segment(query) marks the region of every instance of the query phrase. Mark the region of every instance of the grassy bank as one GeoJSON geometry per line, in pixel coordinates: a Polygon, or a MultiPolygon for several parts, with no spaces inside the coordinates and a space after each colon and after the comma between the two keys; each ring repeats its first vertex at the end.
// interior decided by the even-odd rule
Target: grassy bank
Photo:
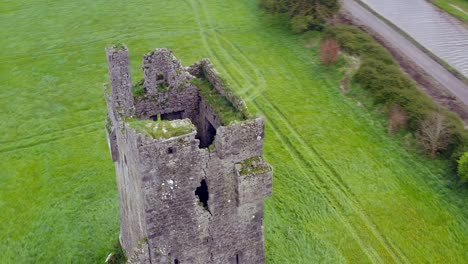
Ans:
{"type": "Polygon", "coordinates": [[[39,1],[0,2],[1,39],[0,96],[2,131],[0,135],[0,181],[0,263],[100,263],[112,251],[119,231],[118,197],[114,171],[105,137],[106,108],[101,84],[108,81],[105,45],[121,41],[127,44],[131,53],[133,81],[141,79],[141,57],[155,47],[168,47],[187,66],[207,56],[236,91],[246,100],[251,111],[267,116],[265,157],[274,168],[274,196],[265,202],[265,234],[268,263],[346,263],[437,262],[466,263],[468,259],[464,249],[468,247],[468,216],[466,191],[447,189],[448,163],[443,161],[433,162],[404,151],[400,142],[388,137],[381,119],[357,105],[356,101],[341,94],[339,87],[346,64],[326,69],[318,63],[317,52],[321,34],[292,35],[283,19],[260,14],[254,1],[163,1],[158,0],[114,1],[94,0],[53,2],[39,1]]]}
{"type": "Polygon", "coordinates": [[[430,0],[433,2],[439,7],[447,12],[452,15],[467,23],[468,23],[468,1],[466,0],[430,0]]]}

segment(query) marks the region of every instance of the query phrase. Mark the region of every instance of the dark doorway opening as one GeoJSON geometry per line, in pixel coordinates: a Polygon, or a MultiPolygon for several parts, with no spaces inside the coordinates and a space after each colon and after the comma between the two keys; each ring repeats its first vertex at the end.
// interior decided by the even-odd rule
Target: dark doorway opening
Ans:
{"type": "Polygon", "coordinates": [[[162,121],[163,120],[171,120],[182,119],[182,113],[183,115],[184,111],[177,111],[179,112],[175,112],[163,114],[161,116],[162,121]]]}
{"type": "MultiPolygon", "coordinates": [[[[170,121],[171,120],[182,119],[184,111],[176,111],[178,112],[174,112],[162,114],[161,113],[160,118],[162,120],[166,120],[170,121]]],[[[150,119],[154,121],[158,121],[158,115],[154,115],[150,116],[150,119]]]]}
{"type": "Polygon", "coordinates": [[[240,255],[236,254],[236,264],[239,264],[239,256],[240,255]]]}
{"type": "Polygon", "coordinates": [[[175,259],[174,262],[174,264],[179,264],[180,263],[178,259],[175,259]]]}
{"type": "Polygon", "coordinates": [[[158,115],[154,115],[150,116],[150,119],[154,121],[158,121],[158,115]]]}
{"type": "Polygon", "coordinates": [[[200,206],[201,206],[205,207],[203,208],[209,211],[208,203],[209,197],[208,187],[205,180],[202,180],[199,187],[197,187],[195,191],[195,195],[198,196],[200,204],[200,206]]]}
{"type": "Polygon", "coordinates": [[[206,148],[210,146],[213,142],[215,138],[216,134],[216,130],[212,124],[207,120],[205,119],[203,130],[202,130],[200,135],[198,135],[198,137],[200,141],[200,148],[206,148]]]}
{"type": "Polygon", "coordinates": [[[176,112],[166,113],[161,115],[161,119],[164,120],[171,120],[182,119],[183,115],[183,111],[178,111],[176,112]]]}

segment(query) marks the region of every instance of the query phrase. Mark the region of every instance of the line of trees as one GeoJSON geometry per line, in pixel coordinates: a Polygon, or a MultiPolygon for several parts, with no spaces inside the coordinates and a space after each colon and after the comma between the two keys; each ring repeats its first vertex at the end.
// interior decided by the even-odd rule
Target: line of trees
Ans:
{"type": "Polygon", "coordinates": [[[270,12],[286,14],[289,15],[291,27],[294,32],[299,33],[309,30],[321,30],[325,25],[327,20],[339,12],[340,4],[338,0],[257,0],[260,6],[270,12]]]}

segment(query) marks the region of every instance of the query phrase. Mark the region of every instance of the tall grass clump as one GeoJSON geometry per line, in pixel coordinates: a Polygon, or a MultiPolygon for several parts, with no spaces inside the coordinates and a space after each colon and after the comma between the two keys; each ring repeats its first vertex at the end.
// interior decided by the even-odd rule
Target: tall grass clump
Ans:
{"type": "Polygon", "coordinates": [[[468,152],[465,152],[461,157],[459,161],[458,162],[458,174],[462,183],[467,183],[468,181],[468,152]]]}
{"type": "MultiPolygon", "coordinates": [[[[362,87],[370,92],[376,104],[381,104],[387,109],[401,108],[401,114],[406,116],[408,130],[412,132],[421,134],[421,130],[426,129],[434,113],[440,114],[445,121],[448,135],[444,143],[446,147],[436,150],[442,157],[451,159],[455,163],[463,152],[468,138],[462,122],[456,115],[437,105],[425,94],[416,88],[416,84],[401,71],[399,65],[392,57],[389,52],[380,45],[372,38],[367,34],[355,27],[349,26],[336,26],[325,29],[325,37],[335,39],[340,45],[343,50],[352,55],[359,56],[362,60],[362,64],[352,79],[355,82],[359,83],[362,87]]],[[[404,124],[398,124],[399,128],[404,124]]]]}

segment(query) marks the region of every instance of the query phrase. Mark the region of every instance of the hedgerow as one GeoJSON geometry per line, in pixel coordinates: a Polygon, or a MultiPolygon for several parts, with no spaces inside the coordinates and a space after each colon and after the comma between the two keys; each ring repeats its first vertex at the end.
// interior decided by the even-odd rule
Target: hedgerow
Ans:
{"type": "Polygon", "coordinates": [[[271,13],[288,14],[291,28],[295,33],[300,33],[312,29],[317,30],[321,30],[325,27],[327,20],[331,18],[339,11],[340,5],[339,1],[335,0],[316,0],[312,1],[308,0],[257,0],[259,6],[271,13]]]}
{"type": "Polygon", "coordinates": [[[435,112],[442,114],[447,125],[450,131],[450,137],[447,143],[449,147],[441,153],[443,157],[448,158],[455,164],[463,153],[466,147],[468,137],[460,118],[451,112],[437,105],[425,94],[416,88],[416,84],[401,71],[399,65],[393,58],[389,52],[380,45],[371,37],[356,27],[350,26],[334,26],[328,27],[325,31],[324,38],[331,38],[337,40],[343,50],[352,55],[359,56],[362,60],[362,64],[352,79],[353,82],[359,83],[362,87],[370,92],[376,104],[382,104],[388,109],[395,105],[402,107],[408,118],[408,123],[407,128],[412,132],[416,132],[420,129],[422,122],[435,112]]]}

